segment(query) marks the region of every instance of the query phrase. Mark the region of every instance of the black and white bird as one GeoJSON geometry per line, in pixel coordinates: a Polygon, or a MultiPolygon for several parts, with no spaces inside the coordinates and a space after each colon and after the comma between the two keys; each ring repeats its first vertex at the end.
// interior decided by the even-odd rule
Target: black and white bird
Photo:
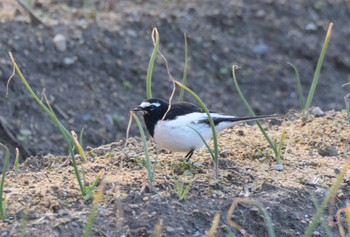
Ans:
{"type": "MultiPolygon", "coordinates": [[[[207,143],[212,137],[212,132],[207,115],[201,108],[194,105],[194,104],[185,102],[179,103],[172,103],[169,111],[168,112],[169,103],[161,99],[155,98],[145,100],[138,106],[132,108],[133,111],[141,111],[143,115],[145,124],[150,134],[161,148],[176,152],[187,152],[186,158],[189,160],[194,152],[205,145],[200,137],[193,129],[200,133],[207,143]]],[[[278,117],[275,115],[260,116],[250,117],[243,117],[239,118],[234,116],[221,114],[220,113],[210,112],[217,133],[238,123],[243,122],[278,117]]]]}

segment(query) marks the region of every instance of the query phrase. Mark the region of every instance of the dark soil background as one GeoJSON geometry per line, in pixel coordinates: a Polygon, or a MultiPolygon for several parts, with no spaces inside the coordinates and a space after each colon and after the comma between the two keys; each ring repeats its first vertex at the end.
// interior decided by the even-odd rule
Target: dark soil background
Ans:
{"type": "MultiPolygon", "coordinates": [[[[18,5],[11,1],[0,2],[1,13],[0,36],[0,141],[11,146],[12,151],[15,146],[20,147],[23,157],[40,152],[60,154],[67,154],[63,139],[48,117],[31,98],[17,75],[9,85],[9,97],[5,98],[7,81],[13,70],[7,52],[11,50],[32,87],[39,95],[45,87],[47,95],[59,117],[67,127],[78,132],[85,127],[84,145],[93,146],[109,143],[124,137],[129,114],[129,108],[140,103],[145,97],[145,82],[148,63],[152,51],[151,30],[156,26],[160,34],[160,50],[168,60],[172,75],[181,81],[184,62],[184,44],[183,33],[187,32],[189,52],[188,84],[205,102],[213,110],[231,114],[242,115],[248,114],[234,88],[231,77],[231,67],[235,64],[241,67],[237,74],[241,87],[257,114],[284,113],[291,109],[299,109],[294,71],[286,62],[292,62],[300,70],[305,96],[310,85],[328,25],[334,23],[333,32],[313,104],[324,110],[340,110],[344,108],[343,96],[350,90],[340,86],[349,81],[350,52],[350,29],[349,24],[350,2],[338,0],[300,1],[267,0],[261,1],[208,1],[160,1],[93,1],[94,5],[84,6],[83,1],[32,0],[32,9],[46,25],[32,25],[28,17],[18,5]],[[63,34],[67,43],[66,50],[58,51],[52,39],[58,34],[63,34]]],[[[153,95],[168,99],[172,85],[169,81],[164,63],[158,56],[153,75],[153,95]]],[[[187,94],[186,99],[192,101],[187,94]]]]}

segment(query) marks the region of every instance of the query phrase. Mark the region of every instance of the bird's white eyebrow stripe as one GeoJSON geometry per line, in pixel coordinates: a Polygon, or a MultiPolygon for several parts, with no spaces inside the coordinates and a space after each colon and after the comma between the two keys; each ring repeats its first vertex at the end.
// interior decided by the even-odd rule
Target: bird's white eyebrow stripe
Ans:
{"type": "Polygon", "coordinates": [[[154,103],[146,102],[142,102],[140,105],[140,107],[145,108],[150,107],[152,105],[158,107],[161,105],[159,102],[152,102],[154,103]]]}

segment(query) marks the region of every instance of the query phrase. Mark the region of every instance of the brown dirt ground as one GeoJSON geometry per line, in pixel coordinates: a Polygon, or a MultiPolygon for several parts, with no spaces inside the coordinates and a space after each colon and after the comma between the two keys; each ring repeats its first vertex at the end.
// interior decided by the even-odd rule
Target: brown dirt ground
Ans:
{"type": "MultiPolygon", "coordinates": [[[[191,172],[186,171],[187,175],[179,173],[181,154],[161,151],[156,157],[156,148],[151,140],[149,143],[155,175],[154,190],[148,188],[142,143],[138,138],[130,138],[127,146],[121,141],[95,148],[91,148],[87,151],[88,163],[83,164],[87,178],[91,183],[98,173],[102,171],[105,188],[103,199],[99,207],[91,236],[150,236],[157,222],[162,219],[162,236],[203,236],[210,227],[215,213],[221,216],[216,236],[226,236],[229,230],[239,235],[238,230],[227,226],[226,215],[233,200],[238,197],[249,197],[262,203],[271,217],[277,236],[301,236],[315,213],[315,208],[310,194],[314,194],[320,203],[342,167],[348,150],[348,139],[350,134],[345,112],[329,112],[324,116],[311,119],[305,123],[295,114],[289,114],[290,120],[279,121],[273,120],[264,125],[271,137],[278,140],[282,131],[286,130],[286,137],[282,155],[284,171],[277,171],[272,168],[276,163],[270,156],[259,162],[259,151],[269,150],[268,145],[257,126],[245,124],[238,125],[222,133],[218,139],[221,150],[220,165],[220,180],[214,183],[211,158],[206,148],[196,152],[192,159],[191,172]],[[176,180],[181,180],[187,184],[192,183],[187,197],[180,201],[176,194],[175,187],[176,180]]],[[[80,194],[69,157],[60,157],[48,154],[28,158],[20,167],[17,173],[10,169],[7,175],[4,195],[9,198],[8,219],[0,222],[0,236],[19,236],[21,227],[21,217],[23,210],[27,210],[28,216],[25,229],[29,236],[81,236],[91,205],[91,201],[84,201],[80,194]]],[[[241,203],[230,218],[240,224],[247,232],[256,236],[268,236],[262,215],[256,207],[241,203]]],[[[349,185],[350,177],[349,171],[344,179],[331,206],[323,217],[336,237],[339,233],[335,221],[335,212],[344,205],[350,193],[349,185]]],[[[325,236],[325,230],[319,225],[314,236],[325,236]]]]}
{"type": "MultiPolygon", "coordinates": [[[[47,26],[30,25],[29,19],[12,0],[5,0],[0,2],[0,99],[0,141],[12,148],[19,147],[24,158],[32,154],[21,166],[17,173],[12,170],[8,172],[5,187],[5,196],[9,198],[8,219],[0,222],[0,236],[20,236],[22,212],[27,209],[28,215],[25,229],[29,236],[81,236],[92,201],[84,201],[80,194],[69,157],[65,156],[67,149],[62,138],[52,123],[32,100],[17,76],[9,86],[9,96],[5,99],[6,83],[13,69],[6,52],[11,51],[37,94],[44,88],[57,114],[67,127],[76,131],[86,127],[84,143],[93,148],[86,148],[89,162],[84,165],[89,183],[102,170],[105,187],[104,198],[99,207],[93,229],[93,236],[150,236],[157,222],[163,220],[163,236],[202,236],[210,227],[215,213],[221,214],[216,236],[226,236],[229,230],[239,235],[238,230],[228,226],[225,217],[232,202],[238,197],[249,197],[263,203],[271,217],[278,236],[301,236],[315,213],[311,192],[320,204],[346,159],[349,130],[344,112],[339,112],[343,107],[343,97],[349,90],[340,86],[349,81],[350,59],[348,53],[350,49],[349,2],[340,0],[295,1],[275,0],[251,1],[229,0],[213,1],[209,0],[191,1],[179,0],[123,1],[95,0],[95,14],[79,0],[60,1],[52,0],[31,0],[34,10],[47,26]],[[123,141],[112,142],[124,138],[129,108],[144,100],[146,71],[152,47],[150,36],[151,29],[156,26],[160,33],[160,50],[167,57],[175,80],[182,77],[183,61],[183,32],[187,33],[189,45],[188,85],[214,110],[242,116],[247,114],[232,85],[230,69],[233,64],[241,66],[238,76],[241,86],[256,112],[260,114],[283,113],[299,107],[294,73],[285,62],[290,61],[299,68],[305,88],[309,87],[326,29],[331,21],[335,22],[333,32],[313,104],[327,111],[326,115],[303,123],[296,114],[289,114],[290,121],[274,122],[265,125],[273,138],[278,139],[283,129],[287,132],[283,155],[284,171],[278,172],[271,167],[276,163],[270,156],[271,151],[256,126],[239,125],[221,134],[220,182],[213,182],[212,164],[208,152],[204,149],[194,154],[192,168],[183,174],[179,171],[181,154],[173,154],[161,151],[154,163],[156,178],[153,190],[149,190],[144,166],[142,142],[137,138],[131,138],[126,149],[123,141]],[[177,179],[192,184],[188,197],[179,201],[175,191],[177,179]],[[66,36],[68,45],[67,50],[60,53],[53,44],[53,38],[58,32],[66,36]]],[[[241,203],[230,218],[240,224],[247,232],[259,237],[267,235],[266,226],[257,208],[241,203]]],[[[339,236],[334,213],[344,206],[350,194],[348,173],[331,206],[323,217],[330,227],[335,236],[339,236]]],[[[153,91],[155,96],[168,98],[171,88],[163,61],[158,59],[155,64],[153,91]]],[[[324,228],[318,226],[313,236],[326,236],[324,228]]],[[[152,160],[156,157],[154,144],[150,142],[152,160]]]]}
{"type": "MultiPolygon", "coordinates": [[[[5,99],[6,83],[13,70],[6,52],[12,51],[19,65],[35,91],[40,94],[44,88],[58,116],[68,128],[78,131],[85,127],[85,144],[94,147],[124,138],[129,108],[140,103],[145,98],[145,80],[150,54],[153,48],[150,36],[152,28],[156,25],[160,34],[160,49],[169,61],[171,71],[175,79],[182,79],[184,55],[183,31],[187,33],[189,50],[188,84],[206,103],[210,109],[224,113],[245,116],[247,112],[237,95],[232,83],[231,68],[234,63],[242,68],[236,73],[242,89],[257,114],[285,113],[291,109],[299,109],[294,72],[285,62],[292,62],[299,68],[306,96],[328,24],[333,20],[334,28],[313,104],[326,111],[331,109],[340,110],[344,108],[343,97],[349,90],[340,86],[349,81],[350,58],[346,52],[350,51],[348,23],[350,8],[349,1],[331,0],[304,1],[266,0],[259,1],[223,0],[218,1],[206,0],[195,1],[175,0],[127,1],[93,0],[95,7],[83,7],[83,0],[30,0],[34,11],[47,26],[31,25],[28,17],[13,0],[2,0],[0,4],[0,140],[13,147],[19,147],[24,158],[39,152],[59,154],[66,154],[64,142],[54,125],[33,101],[19,79],[15,77],[9,88],[9,96],[5,99]],[[57,51],[52,39],[59,33],[67,38],[67,51],[57,51]]],[[[154,95],[165,99],[169,97],[171,87],[163,61],[158,58],[154,70],[154,95]]],[[[186,100],[192,100],[191,96],[186,96],[186,100]]]]}

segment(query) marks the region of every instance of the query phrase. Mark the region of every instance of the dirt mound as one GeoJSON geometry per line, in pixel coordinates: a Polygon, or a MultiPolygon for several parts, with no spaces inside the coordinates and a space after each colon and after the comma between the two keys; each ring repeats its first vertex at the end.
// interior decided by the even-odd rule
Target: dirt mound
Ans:
{"type": "MultiPolygon", "coordinates": [[[[203,236],[209,228],[216,212],[221,216],[216,236],[225,236],[230,230],[238,235],[238,230],[227,226],[226,216],[232,201],[239,197],[249,197],[262,203],[271,217],[277,236],[301,236],[315,213],[315,208],[311,194],[315,195],[318,204],[322,201],[344,163],[350,134],[345,113],[335,112],[328,112],[325,116],[313,119],[305,123],[298,119],[291,121],[285,120],[279,125],[268,123],[264,125],[272,139],[278,140],[282,130],[287,131],[283,154],[284,171],[275,171],[272,165],[276,163],[272,158],[266,141],[256,125],[238,125],[222,133],[218,140],[221,149],[220,166],[220,180],[213,183],[213,172],[211,159],[207,150],[203,149],[195,153],[192,159],[193,164],[184,166],[179,153],[172,154],[161,151],[158,156],[153,142],[149,143],[155,175],[154,191],[148,189],[142,142],[137,138],[130,138],[126,148],[124,141],[90,149],[87,153],[88,163],[83,164],[88,182],[92,182],[97,173],[103,171],[102,181],[105,185],[104,197],[98,209],[92,236],[150,236],[157,222],[162,219],[164,236],[203,236]],[[176,182],[184,182],[185,186],[190,185],[190,191],[183,201],[176,194],[176,182]],[[188,167],[184,173],[178,174],[178,167],[188,167]]],[[[9,198],[8,221],[0,221],[0,236],[18,236],[21,224],[21,217],[24,209],[27,213],[27,221],[25,229],[29,236],[81,236],[91,205],[91,201],[84,201],[80,193],[69,157],[48,155],[31,157],[22,164],[17,173],[12,170],[8,173],[5,185],[5,195],[9,198]]],[[[246,204],[240,204],[230,217],[247,231],[258,236],[267,236],[267,231],[262,214],[257,208],[246,204]]],[[[345,200],[350,194],[349,185],[350,177],[348,173],[343,180],[333,204],[323,218],[333,220],[337,209],[345,206],[345,200]]],[[[319,226],[314,233],[319,236],[327,236],[323,227],[319,226]]],[[[330,228],[336,237],[339,234],[334,222],[330,222],[330,228]]]]}
{"type": "MultiPolygon", "coordinates": [[[[33,26],[28,21],[28,17],[15,9],[20,9],[13,1],[1,3],[0,46],[2,53],[0,61],[0,95],[0,117],[4,122],[0,127],[0,140],[13,147],[20,146],[23,157],[40,151],[66,154],[64,143],[56,128],[31,99],[18,78],[11,83],[8,98],[5,98],[6,82],[12,71],[7,51],[12,51],[29,82],[38,94],[45,88],[55,111],[68,128],[78,131],[85,127],[85,144],[91,146],[109,143],[124,137],[129,107],[140,103],[145,98],[145,81],[148,62],[153,47],[150,37],[152,28],[156,26],[160,33],[160,50],[168,59],[173,76],[177,79],[182,79],[184,55],[183,31],[187,33],[189,48],[188,84],[207,104],[213,110],[242,116],[247,114],[234,89],[231,79],[231,66],[235,64],[241,67],[237,75],[243,91],[258,114],[283,113],[290,109],[299,107],[294,72],[285,62],[290,61],[299,68],[305,88],[309,87],[328,23],[334,21],[334,30],[323,68],[314,103],[325,110],[343,108],[343,96],[348,91],[341,89],[341,85],[347,82],[350,65],[350,57],[344,53],[349,51],[348,13],[350,8],[348,1],[318,1],[314,2],[296,1],[254,1],[247,3],[243,1],[142,1],[93,1],[95,6],[84,5],[82,1],[74,0],[63,3],[59,1],[39,0],[32,2],[34,11],[47,26],[33,26]],[[54,39],[59,34],[66,40],[66,48],[57,48],[54,39]]],[[[171,87],[163,61],[158,59],[155,66],[153,90],[155,96],[169,98],[171,87]]],[[[193,99],[186,95],[187,100],[193,99]]]]}

